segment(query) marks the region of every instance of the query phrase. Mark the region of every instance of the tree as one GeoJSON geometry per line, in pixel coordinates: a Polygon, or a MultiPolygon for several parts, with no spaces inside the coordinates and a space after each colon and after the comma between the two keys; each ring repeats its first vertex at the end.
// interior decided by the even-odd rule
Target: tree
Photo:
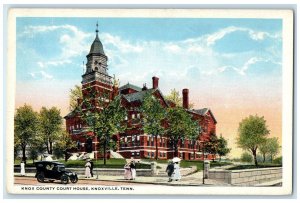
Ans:
{"type": "Polygon", "coordinates": [[[226,139],[221,135],[219,139],[218,137],[218,144],[217,153],[219,156],[219,161],[221,161],[221,157],[224,156],[226,156],[231,150],[232,149],[228,148],[228,144],[226,139]]]}
{"type": "Polygon", "coordinates": [[[111,100],[109,93],[101,92],[98,93],[89,86],[86,90],[88,96],[84,99],[80,108],[78,108],[78,112],[85,123],[89,130],[93,132],[93,134],[99,138],[99,142],[102,143],[103,150],[104,156],[104,165],[106,165],[106,151],[109,144],[112,136],[125,130],[125,124],[124,119],[126,115],[126,110],[122,106],[121,102],[121,98],[119,95],[111,100]]]}
{"type": "Polygon", "coordinates": [[[246,162],[250,163],[254,160],[253,159],[252,155],[246,152],[244,152],[241,156],[241,160],[242,162],[246,162]]]}
{"type": "Polygon", "coordinates": [[[59,158],[63,156],[64,156],[66,163],[68,159],[68,150],[69,150],[76,147],[76,142],[72,140],[72,139],[66,131],[62,131],[58,137],[57,141],[56,141],[54,150],[55,152],[55,156],[59,158]]]}
{"type": "Polygon", "coordinates": [[[58,137],[62,129],[62,118],[60,115],[60,110],[55,107],[50,108],[52,109],[47,109],[46,107],[42,107],[40,111],[39,117],[41,126],[41,135],[45,145],[47,149],[48,154],[52,154],[53,147],[53,143],[58,137]]]}
{"type": "Polygon", "coordinates": [[[171,146],[175,152],[175,156],[178,156],[178,144],[179,140],[183,140],[186,138],[193,139],[193,137],[199,136],[200,128],[197,122],[193,120],[192,119],[191,115],[189,115],[186,111],[186,110],[181,107],[177,107],[173,108],[168,108],[167,110],[167,114],[166,118],[167,126],[166,133],[169,137],[171,146]]]}
{"type": "Polygon", "coordinates": [[[143,129],[145,133],[149,134],[154,136],[156,141],[156,161],[158,158],[158,148],[157,139],[158,135],[163,135],[164,133],[164,126],[162,125],[164,118],[165,120],[166,112],[164,108],[163,108],[158,99],[156,99],[151,93],[146,95],[143,101],[141,108],[142,117],[143,121],[143,129]]]}
{"type": "Polygon", "coordinates": [[[258,166],[257,157],[256,159],[257,151],[258,147],[263,143],[266,141],[266,137],[269,133],[269,130],[267,129],[266,122],[264,118],[265,117],[261,117],[250,115],[250,116],[244,119],[239,123],[238,134],[237,142],[238,146],[242,148],[243,149],[248,150],[252,153],[254,160],[256,166],[258,166]]]}
{"type": "Polygon", "coordinates": [[[25,162],[26,164],[26,148],[34,139],[37,134],[39,125],[38,114],[34,112],[31,106],[25,104],[24,106],[18,108],[15,115],[14,122],[15,140],[15,144],[20,145],[22,152],[22,158],[25,162]]]}
{"type": "Polygon", "coordinates": [[[69,107],[70,111],[76,110],[75,109],[78,105],[78,101],[76,100],[84,98],[83,97],[82,93],[82,89],[81,86],[77,85],[75,85],[73,89],[70,89],[69,100],[69,107]]]}
{"type": "MultiPolygon", "coordinates": [[[[169,95],[168,94],[165,98],[170,101],[174,103],[177,107],[181,107],[182,105],[182,97],[180,97],[180,95],[179,91],[175,90],[177,89],[172,89],[169,95]]],[[[193,103],[189,103],[189,107],[190,109],[194,107],[194,104],[193,103]]]]}
{"type": "Polygon", "coordinates": [[[277,155],[279,151],[280,147],[278,140],[278,138],[276,137],[272,137],[274,138],[269,138],[268,140],[269,150],[271,151],[269,151],[271,159],[271,164],[273,161],[273,157],[277,155]]]}
{"type": "Polygon", "coordinates": [[[215,134],[211,134],[208,141],[205,144],[205,150],[208,154],[209,153],[213,155],[213,162],[214,162],[216,154],[217,154],[218,150],[218,139],[216,135],[215,134]]]}

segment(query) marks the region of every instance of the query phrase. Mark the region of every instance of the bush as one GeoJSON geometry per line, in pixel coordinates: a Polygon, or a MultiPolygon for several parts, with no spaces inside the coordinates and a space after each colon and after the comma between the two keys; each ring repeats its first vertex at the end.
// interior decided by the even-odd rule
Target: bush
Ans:
{"type": "Polygon", "coordinates": [[[273,160],[274,165],[275,164],[279,164],[282,165],[282,157],[283,156],[279,157],[273,160]]]}
{"type": "Polygon", "coordinates": [[[252,154],[251,156],[249,153],[245,152],[241,155],[241,160],[242,162],[246,162],[251,163],[253,160],[252,154]]]}

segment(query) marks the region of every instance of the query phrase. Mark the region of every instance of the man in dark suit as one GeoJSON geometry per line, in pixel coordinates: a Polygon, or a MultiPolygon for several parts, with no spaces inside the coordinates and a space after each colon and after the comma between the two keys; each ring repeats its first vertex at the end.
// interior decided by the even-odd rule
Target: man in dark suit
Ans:
{"type": "Polygon", "coordinates": [[[172,178],[171,178],[174,171],[174,163],[171,161],[170,161],[166,169],[166,171],[168,175],[169,179],[168,182],[171,182],[172,180],[172,178]]]}

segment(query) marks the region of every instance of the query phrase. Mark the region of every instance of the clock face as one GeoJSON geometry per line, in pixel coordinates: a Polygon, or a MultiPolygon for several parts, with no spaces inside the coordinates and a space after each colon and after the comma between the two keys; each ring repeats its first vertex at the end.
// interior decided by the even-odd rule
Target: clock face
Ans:
{"type": "Polygon", "coordinates": [[[98,61],[95,61],[94,64],[97,65],[98,63],[98,61]]]}

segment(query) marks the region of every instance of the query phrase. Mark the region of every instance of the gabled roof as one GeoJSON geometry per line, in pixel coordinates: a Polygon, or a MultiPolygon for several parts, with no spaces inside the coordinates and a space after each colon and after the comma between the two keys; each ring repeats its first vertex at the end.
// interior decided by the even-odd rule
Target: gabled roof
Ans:
{"type": "Polygon", "coordinates": [[[212,112],[209,108],[204,108],[200,109],[196,109],[188,110],[189,111],[196,114],[203,116],[204,116],[209,112],[211,115],[215,123],[217,123],[217,122],[212,112]]]}
{"type": "Polygon", "coordinates": [[[72,111],[65,116],[64,117],[65,119],[74,117],[76,114],[75,110],[72,111]]]}
{"type": "Polygon", "coordinates": [[[123,95],[122,95],[128,102],[132,102],[136,101],[143,102],[144,98],[145,97],[147,93],[151,93],[158,92],[161,96],[166,105],[169,106],[169,105],[163,96],[163,95],[159,89],[158,88],[156,89],[150,89],[142,91],[141,91],[134,93],[123,95]]]}
{"type": "Polygon", "coordinates": [[[139,87],[131,84],[129,83],[127,83],[127,84],[120,87],[119,89],[120,91],[126,89],[130,88],[136,90],[136,91],[140,91],[143,89],[139,87]]]}
{"type": "Polygon", "coordinates": [[[148,90],[136,92],[134,93],[123,95],[122,96],[129,102],[138,101],[142,102],[147,93],[153,93],[153,89],[148,89],[148,90]]]}

